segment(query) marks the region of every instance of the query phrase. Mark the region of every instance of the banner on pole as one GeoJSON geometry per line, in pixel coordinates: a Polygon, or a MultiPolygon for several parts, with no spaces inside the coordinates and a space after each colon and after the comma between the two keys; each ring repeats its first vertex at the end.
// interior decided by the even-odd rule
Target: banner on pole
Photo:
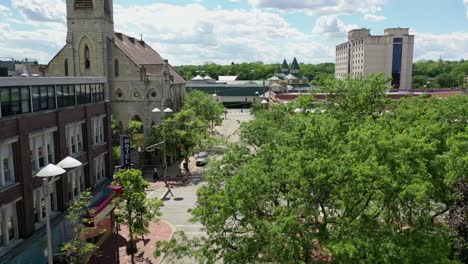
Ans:
{"type": "Polygon", "coordinates": [[[130,137],[126,135],[122,135],[120,136],[121,154],[121,168],[122,168],[126,169],[131,167],[131,150],[130,137]]]}

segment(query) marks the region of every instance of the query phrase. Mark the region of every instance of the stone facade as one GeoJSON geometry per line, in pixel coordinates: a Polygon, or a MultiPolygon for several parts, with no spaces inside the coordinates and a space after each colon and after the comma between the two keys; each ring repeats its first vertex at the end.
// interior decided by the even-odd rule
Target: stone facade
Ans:
{"type": "Polygon", "coordinates": [[[162,109],[169,107],[176,111],[180,110],[185,94],[185,80],[161,56],[142,40],[138,40],[125,34],[114,32],[112,0],[67,0],[67,16],[68,28],[66,44],[50,62],[45,70],[46,76],[102,76],[107,77],[106,92],[106,99],[111,100],[113,112],[118,114],[118,118],[124,128],[128,127],[128,123],[132,120],[139,120],[143,122],[145,135],[149,134],[151,126],[159,123],[161,115],[150,112],[156,107],[162,109]]]}

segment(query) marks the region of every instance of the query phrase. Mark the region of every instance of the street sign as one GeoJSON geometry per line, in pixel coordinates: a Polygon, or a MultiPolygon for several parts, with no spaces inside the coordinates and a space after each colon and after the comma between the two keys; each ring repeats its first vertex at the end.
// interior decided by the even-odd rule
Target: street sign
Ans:
{"type": "Polygon", "coordinates": [[[120,137],[121,155],[121,167],[124,168],[130,168],[131,166],[131,156],[130,141],[130,137],[125,135],[121,135],[120,137]]]}

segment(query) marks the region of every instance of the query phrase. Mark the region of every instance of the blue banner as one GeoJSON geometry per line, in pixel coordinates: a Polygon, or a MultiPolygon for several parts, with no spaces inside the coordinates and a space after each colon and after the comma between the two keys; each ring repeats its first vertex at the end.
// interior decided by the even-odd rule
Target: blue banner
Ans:
{"type": "Polygon", "coordinates": [[[125,135],[121,135],[120,139],[121,151],[121,168],[130,168],[131,166],[131,158],[130,137],[125,135]]]}

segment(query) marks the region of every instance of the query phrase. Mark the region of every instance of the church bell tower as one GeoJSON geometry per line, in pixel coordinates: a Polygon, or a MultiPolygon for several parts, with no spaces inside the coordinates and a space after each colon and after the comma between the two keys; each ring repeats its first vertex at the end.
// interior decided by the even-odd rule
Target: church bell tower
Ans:
{"type": "Polygon", "coordinates": [[[108,76],[110,62],[113,55],[113,41],[114,35],[113,12],[113,4],[112,0],[67,0],[67,29],[66,48],[73,50],[68,52],[71,56],[71,60],[67,66],[70,72],[69,76],[108,76]]]}

